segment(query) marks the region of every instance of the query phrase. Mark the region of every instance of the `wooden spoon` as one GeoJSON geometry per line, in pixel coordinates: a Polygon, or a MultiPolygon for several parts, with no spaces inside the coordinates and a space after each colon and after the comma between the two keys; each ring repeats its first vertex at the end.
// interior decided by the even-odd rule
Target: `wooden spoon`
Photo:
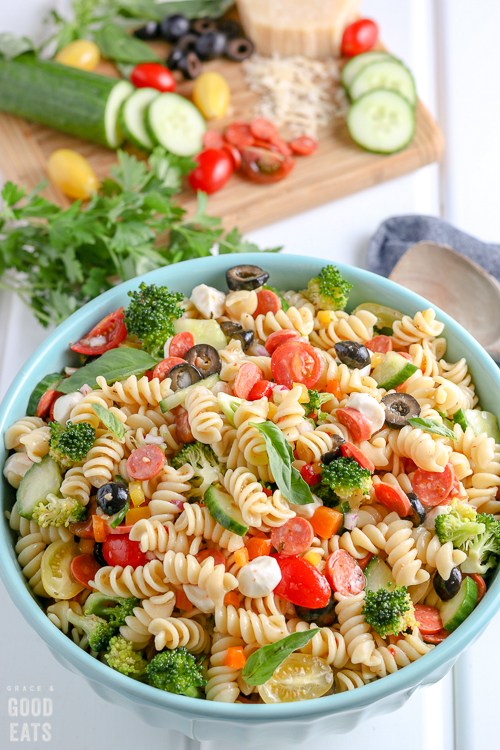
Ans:
{"type": "Polygon", "coordinates": [[[426,241],[422,241],[409,248],[396,265],[390,275],[390,279],[425,297],[444,310],[474,336],[496,362],[500,362],[500,285],[495,278],[474,262],[450,247],[426,241]]]}

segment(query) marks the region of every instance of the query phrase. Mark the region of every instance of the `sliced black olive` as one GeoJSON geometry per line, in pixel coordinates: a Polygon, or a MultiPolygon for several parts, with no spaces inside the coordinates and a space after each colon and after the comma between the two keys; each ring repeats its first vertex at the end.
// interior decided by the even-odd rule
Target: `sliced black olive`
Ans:
{"type": "Polygon", "coordinates": [[[199,370],[194,365],[186,363],[186,364],[175,365],[168,373],[168,377],[171,378],[171,390],[176,391],[185,388],[203,379],[203,376],[199,370]]]}
{"type": "Polygon", "coordinates": [[[211,31],[198,37],[195,47],[195,51],[199,58],[204,61],[212,60],[221,57],[225,49],[227,41],[225,36],[221,32],[215,31],[211,31]]]}
{"type": "Polygon", "coordinates": [[[335,344],[335,349],[338,357],[342,363],[353,369],[361,369],[371,363],[371,358],[367,348],[362,344],[352,341],[342,341],[335,344]]]}
{"type": "Polygon", "coordinates": [[[186,52],[195,50],[195,46],[198,39],[197,35],[190,33],[185,35],[177,42],[176,47],[182,51],[186,52]]]}
{"type": "Polygon", "coordinates": [[[219,324],[225,336],[229,337],[231,338],[233,334],[239,331],[243,330],[241,325],[237,323],[234,323],[230,321],[224,321],[219,324]]]}
{"type": "Polygon", "coordinates": [[[335,621],[335,608],[336,602],[332,593],[328,603],[324,608],[312,609],[296,605],[297,616],[302,620],[309,623],[314,623],[320,627],[331,626],[335,621]]]}
{"type": "Polygon", "coordinates": [[[102,511],[108,515],[113,515],[123,509],[129,498],[128,488],[122,484],[114,482],[111,482],[100,487],[97,493],[97,505],[102,511]]]}
{"type": "Polygon", "coordinates": [[[194,51],[195,45],[198,38],[195,34],[187,34],[181,38],[177,44],[170,52],[166,61],[167,67],[171,70],[177,70],[180,62],[187,52],[194,51]]]}
{"type": "Polygon", "coordinates": [[[241,341],[242,350],[245,351],[251,346],[254,340],[254,334],[252,330],[242,330],[232,334],[231,338],[241,341]]]}
{"type": "Polygon", "coordinates": [[[182,37],[188,33],[190,25],[189,20],[182,14],[176,14],[165,17],[160,24],[160,31],[162,36],[167,42],[174,43],[178,41],[182,37]]]}
{"type": "Polygon", "coordinates": [[[390,393],[383,397],[382,402],[385,408],[385,420],[387,425],[394,429],[400,429],[408,424],[407,418],[417,418],[422,410],[418,402],[413,396],[403,393],[390,393]]]}
{"type": "Polygon", "coordinates": [[[93,554],[94,558],[98,564],[103,566],[107,566],[108,564],[103,555],[103,542],[95,542],[93,549],[93,554]]]}
{"type": "Polygon", "coordinates": [[[190,52],[183,54],[177,65],[177,67],[182,73],[185,79],[192,80],[198,77],[201,72],[201,63],[195,52],[190,51],[190,52]]]}
{"type": "Polygon", "coordinates": [[[146,25],[134,31],[134,35],[135,37],[145,41],[149,41],[158,38],[160,32],[159,25],[156,21],[148,21],[146,25]]]}
{"type": "Polygon", "coordinates": [[[442,578],[438,572],[435,573],[433,583],[435,591],[442,600],[446,601],[452,599],[458,592],[461,586],[463,575],[458,567],[454,567],[451,572],[450,577],[446,580],[442,578]]]}
{"type": "Polygon", "coordinates": [[[225,49],[225,54],[228,59],[238,62],[245,60],[253,54],[254,50],[254,45],[247,37],[235,37],[228,40],[225,49]]]}
{"type": "Polygon", "coordinates": [[[414,527],[418,527],[424,523],[427,517],[427,515],[422,503],[416,494],[412,492],[406,494],[414,511],[410,517],[412,520],[414,527]]]}
{"type": "Polygon", "coordinates": [[[204,35],[211,32],[215,31],[217,27],[215,22],[210,18],[206,17],[197,19],[191,22],[191,28],[193,32],[199,35],[204,35]]]}
{"type": "Polygon", "coordinates": [[[217,29],[226,36],[227,39],[242,36],[242,29],[241,25],[237,22],[233,20],[229,19],[224,19],[217,22],[217,29]]]}
{"type": "Polygon", "coordinates": [[[227,287],[232,291],[249,290],[257,289],[268,281],[270,275],[259,267],[250,265],[240,265],[226,270],[227,287]]]}
{"type": "Polygon", "coordinates": [[[222,365],[221,359],[218,351],[213,346],[205,344],[194,345],[183,357],[190,365],[196,365],[196,369],[200,372],[203,378],[220,372],[222,365]]]}
{"type": "Polygon", "coordinates": [[[341,447],[345,440],[341,436],[337,435],[332,435],[331,438],[332,438],[333,448],[329,451],[321,456],[321,461],[325,466],[342,456],[341,447]]]}

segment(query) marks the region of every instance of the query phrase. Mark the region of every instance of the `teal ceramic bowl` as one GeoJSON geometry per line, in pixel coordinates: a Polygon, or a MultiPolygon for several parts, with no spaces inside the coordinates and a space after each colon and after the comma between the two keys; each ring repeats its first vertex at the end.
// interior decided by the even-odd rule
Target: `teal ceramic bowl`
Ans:
{"type": "MultiPolygon", "coordinates": [[[[148,724],[172,729],[198,740],[233,741],[240,745],[255,746],[272,741],[286,745],[300,743],[327,734],[347,733],[367,718],[399,709],[418,687],[436,683],[448,672],[462,651],[480,635],[500,606],[500,577],[496,575],[480,605],[454,633],[429,654],[396,673],[356,690],[311,701],[277,705],[234,705],[197,700],[167,693],[134,681],[112,670],[83,651],[51,624],[28,589],[14,555],[12,535],[2,513],[0,528],[0,573],[10,596],[28,623],[45,641],[57,660],[75,674],[83,676],[98,695],[135,713],[148,724]]],[[[68,343],[80,338],[108,313],[127,303],[127,292],[136,288],[141,281],[152,282],[189,294],[195,285],[203,282],[225,291],[225,270],[240,263],[259,264],[270,272],[272,285],[278,288],[299,289],[324,266],[324,260],[290,255],[247,254],[235,256],[222,256],[186,262],[149,273],[112,289],[74,314],[52,333],[18,373],[0,408],[0,432],[25,414],[29,393],[44,374],[60,370],[70,362],[68,343]]],[[[449,362],[466,356],[484,409],[499,414],[500,370],[477,342],[449,316],[438,310],[438,318],[445,322],[449,362]]],[[[354,286],[350,300],[350,309],[365,301],[378,302],[412,315],[430,305],[426,300],[386,279],[356,268],[339,266],[342,273],[354,286]]],[[[2,510],[10,509],[14,501],[14,491],[4,482],[1,495],[2,510]]],[[[0,463],[6,458],[2,440],[0,463]]]]}

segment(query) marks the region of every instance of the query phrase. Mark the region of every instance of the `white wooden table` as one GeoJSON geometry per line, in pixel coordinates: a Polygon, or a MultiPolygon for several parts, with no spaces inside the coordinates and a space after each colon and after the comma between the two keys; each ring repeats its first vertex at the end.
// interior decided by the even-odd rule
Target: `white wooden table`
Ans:
{"type": "MultiPolygon", "coordinates": [[[[420,97],[438,119],[445,133],[447,147],[442,166],[432,165],[412,174],[254,232],[251,239],[265,246],[284,245],[288,253],[309,254],[362,266],[368,241],[380,222],[394,214],[421,213],[439,215],[471,233],[493,242],[500,241],[498,202],[498,174],[500,166],[500,141],[498,137],[500,58],[497,35],[500,22],[500,2],[492,0],[400,0],[364,0],[364,14],[379,21],[387,48],[406,62],[414,72],[420,97]]],[[[103,703],[83,681],[61,668],[19,614],[0,585],[0,749],[5,750],[21,739],[21,726],[10,739],[10,722],[36,722],[40,719],[7,716],[8,697],[33,695],[39,685],[42,693],[53,698],[50,747],[61,750],[71,747],[79,750],[144,747],[173,750],[237,750],[237,743],[200,743],[145,725],[122,709],[103,703]]],[[[496,746],[500,661],[496,635],[500,625],[498,615],[481,639],[461,658],[453,672],[439,684],[416,693],[400,711],[365,724],[349,735],[328,737],[317,743],[320,749],[346,750],[354,746],[395,750],[477,750],[496,746]]],[[[0,396],[4,393],[18,369],[46,335],[28,311],[7,293],[0,293],[0,396]]],[[[53,0],[0,0],[0,31],[9,30],[32,35],[53,0]]],[[[34,743],[34,728],[29,739],[34,743]]]]}

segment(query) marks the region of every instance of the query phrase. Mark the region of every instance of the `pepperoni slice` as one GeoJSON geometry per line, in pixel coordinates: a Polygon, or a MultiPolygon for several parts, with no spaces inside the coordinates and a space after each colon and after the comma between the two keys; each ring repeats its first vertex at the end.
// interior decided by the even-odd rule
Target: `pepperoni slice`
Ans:
{"type": "Polygon", "coordinates": [[[260,117],[256,117],[250,124],[250,132],[255,139],[261,139],[265,141],[271,141],[278,136],[278,131],[275,125],[267,119],[260,117]]]}
{"type": "Polygon", "coordinates": [[[94,580],[95,575],[100,568],[100,566],[95,559],[93,555],[87,554],[81,554],[74,558],[71,563],[71,573],[74,579],[89,589],[92,589],[88,582],[94,580]]]}
{"type": "Polygon", "coordinates": [[[193,334],[188,331],[177,333],[171,340],[169,347],[169,357],[174,358],[179,358],[184,359],[185,355],[195,344],[195,340],[193,334]]]}
{"type": "Polygon", "coordinates": [[[224,135],[226,141],[241,150],[247,146],[253,145],[254,137],[251,132],[249,125],[247,123],[240,121],[235,121],[226,128],[224,135]]]}
{"type": "Polygon", "coordinates": [[[371,422],[359,411],[351,407],[344,407],[336,410],[335,415],[337,420],[348,428],[354,439],[358,442],[365,440],[369,440],[371,436],[371,422]]]}
{"type": "Polygon", "coordinates": [[[409,500],[407,496],[401,488],[388,483],[380,482],[374,486],[374,489],[377,500],[390,511],[395,511],[399,516],[403,518],[411,514],[413,510],[409,500]]]}
{"type": "Polygon", "coordinates": [[[271,356],[276,349],[283,344],[291,341],[300,340],[301,338],[299,333],[294,330],[285,329],[273,332],[268,338],[265,343],[265,347],[270,356],[271,356]]]}
{"type": "Polygon", "coordinates": [[[306,519],[297,516],[286,521],[282,526],[274,528],[271,535],[272,546],[276,549],[278,553],[286,556],[293,555],[299,555],[309,548],[314,537],[314,532],[311,523],[306,519]]]}
{"type": "Polygon", "coordinates": [[[49,389],[41,397],[36,410],[36,417],[40,417],[44,419],[50,414],[52,420],[53,411],[53,407],[55,402],[59,397],[63,393],[56,390],[49,389]]]}
{"type": "Polygon", "coordinates": [[[447,638],[450,634],[446,629],[442,628],[441,630],[436,633],[430,634],[422,634],[423,638],[426,643],[434,644],[438,644],[447,638]]]}
{"type": "Polygon", "coordinates": [[[448,496],[453,485],[453,481],[454,473],[451,464],[447,464],[443,472],[439,473],[426,471],[420,468],[415,473],[412,482],[413,489],[423,504],[428,507],[434,507],[442,503],[448,496]]]}
{"type": "Polygon", "coordinates": [[[222,150],[227,152],[230,156],[233,162],[234,171],[240,169],[242,161],[242,157],[240,152],[237,147],[233,145],[228,143],[224,143],[222,147],[221,146],[222,150]]]}
{"type": "Polygon", "coordinates": [[[482,576],[478,574],[463,574],[471,578],[476,582],[478,589],[477,605],[480,602],[487,590],[486,584],[482,576]]]}
{"type": "Polygon", "coordinates": [[[160,474],[165,463],[165,454],[158,445],[143,445],[132,452],[127,460],[126,467],[129,476],[140,481],[151,479],[160,474]]]}
{"type": "Polygon", "coordinates": [[[383,335],[379,335],[366,342],[365,346],[373,352],[376,352],[384,354],[393,350],[393,344],[392,340],[389,336],[383,335]]]}
{"type": "Polygon", "coordinates": [[[366,582],[362,569],[356,560],[346,550],[338,550],[329,556],[326,563],[325,575],[332,589],[345,596],[353,596],[358,594],[364,590],[366,582]]]}
{"type": "Polygon", "coordinates": [[[437,608],[426,605],[417,604],[415,607],[415,618],[419,626],[420,631],[422,635],[437,634],[443,627],[443,625],[440,614],[437,608]]]}
{"type": "Polygon", "coordinates": [[[274,384],[267,380],[260,380],[255,383],[250,392],[247,400],[251,401],[258,400],[264,397],[270,399],[273,393],[274,384]]]}
{"type": "Polygon", "coordinates": [[[174,418],[176,429],[176,436],[179,441],[185,444],[196,442],[191,430],[187,411],[182,406],[176,412],[174,418]]]}
{"type": "Polygon", "coordinates": [[[197,562],[201,563],[209,557],[213,557],[215,565],[224,565],[226,568],[226,559],[222,553],[218,550],[206,549],[202,550],[195,555],[197,562]]]}
{"type": "Polygon", "coordinates": [[[214,149],[221,150],[224,146],[224,139],[223,135],[219,132],[211,129],[207,129],[203,136],[203,149],[214,149]]]}
{"type": "Polygon", "coordinates": [[[281,307],[281,301],[278,295],[273,291],[265,289],[261,289],[257,294],[258,303],[255,311],[253,314],[254,320],[258,315],[270,313],[276,314],[281,307]]]}
{"type": "Polygon", "coordinates": [[[155,368],[153,372],[153,378],[157,378],[161,381],[165,379],[171,369],[175,366],[182,364],[186,364],[185,360],[177,356],[169,356],[169,357],[161,361],[155,368]]]}
{"type": "Polygon", "coordinates": [[[350,442],[346,441],[341,446],[341,450],[343,457],[349,457],[355,459],[362,468],[367,469],[372,473],[376,470],[374,465],[366,455],[358,447],[354,445],[350,442]]]}
{"type": "Polygon", "coordinates": [[[361,569],[364,571],[366,568],[371,559],[374,557],[373,553],[369,552],[365,556],[357,561],[361,569]]]}
{"type": "Polygon", "coordinates": [[[288,144],[293,153],[299,155],[309,155],[316,151],[318,147],[317,141],[312,138],[308,136],[300,136],[291,140],[288,144]]]}
{"type": "Polygon", "coordinates": [[[251,362],[245,362],[240,368],[234,384],[234,395],[240,398],[247,399],[255,384],[259,381],[263,379],[263,373],[257,365],[251,362]]]}
{"type": "Polygon", "coordinates": [[[317,350],[307,342],[292,340],[275,350],[271,358],[271,368],[274,380],[279,384],[291,389],[294,383],[301,383],[309,389],[314,387],[320,377],[322,369],[322,360],[317,350]]]}

